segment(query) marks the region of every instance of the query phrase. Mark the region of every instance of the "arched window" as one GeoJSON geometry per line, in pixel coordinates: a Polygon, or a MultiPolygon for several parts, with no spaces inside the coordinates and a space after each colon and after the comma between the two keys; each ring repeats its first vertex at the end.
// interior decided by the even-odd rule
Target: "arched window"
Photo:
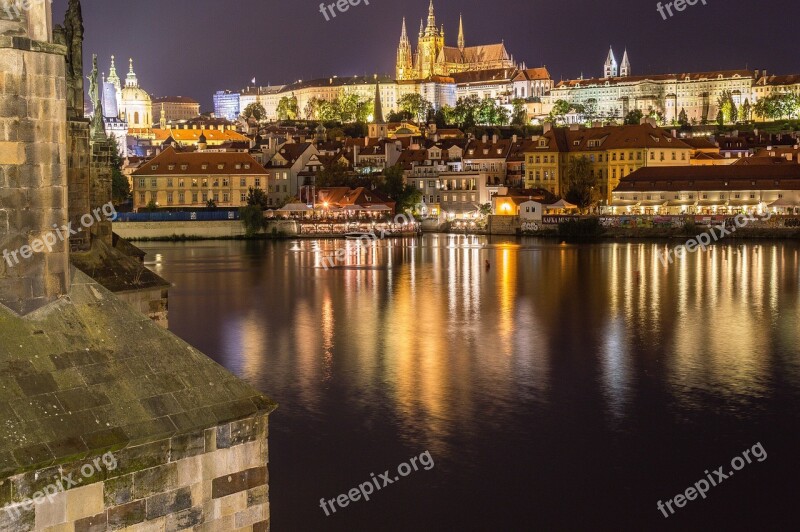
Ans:
{"type": "Polygon", "coordinates": [[[136,112],[134,114],[134,124],[138,124],[139,122],[139,114],[140,113],[136,112]]]}

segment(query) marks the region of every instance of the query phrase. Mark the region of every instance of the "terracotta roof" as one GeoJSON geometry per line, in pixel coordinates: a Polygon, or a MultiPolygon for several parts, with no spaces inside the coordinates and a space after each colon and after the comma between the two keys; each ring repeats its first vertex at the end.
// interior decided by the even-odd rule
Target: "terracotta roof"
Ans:
{"type": "Polygon", "coordinates": [[[548,143],[546,148],[539,147],[538,141],[531,143],[528,147],[529,152],[544,151],[575,152],[594,152],[618,149],[650,148],[691,149],[689,145],[680,139],[672,137],[671,133],[664,129],[647,124],[638,125],[608,126],[593,128],[580,127],[576,129],[566,128],[553,128],[542,136],[548,143]]]}
{"type": "Polygon", "coordinates": [[[494,159],[506,159],[510,151],[512,142],[510,139],[500,139],[497,143],[489,142],[485,142],[474,140],[469,143],[462,157],[467,160],[494,159]]]}
{"type": "Polygon", "coordinates": [[[136,177],[173,175],[177,176],[184,175],[267,175],[266,170],[254,159],[249,154],[242,152],[178,152],[173,147],[169,147],[147,163],[141,165],[132,175],[136,177]]]}
{"type": "Polygon", "coordinates": [[[681,140],[692,148],[698,150],[702,150],[719,149],[719,147],[716,143],[712,142],[707,138],[703,137],[693,137],[689,138],[682,138],[681,140]]]}
{"type": "Polygon", "coordinates": [[[794,75],[777,75],[761,76],[755,84],[762,86],[768,85],[773,86],[779,86],[800,84],[800,75],[796,74],[794,75]]]}
{"type": "Polygon", "coordinates": [[[524,70],[520,70],[517,75],[514,79],[514,81],[535,80],[550,80],[551,76],[549,72],[546,67],[540,67],[536,68],[528,69],[524,70]]]}
{"type": "Polygon", "coordinates": [[[293,166],[296,161],[313,145],[309,142],[302,143],[287,143],[281,146],[278,151],[272,159],[267,165],[268,168],[285,168],[293,166]],[[287,164],[278,163],[276,158],[279,156],[286,160],[287,164]]]}
{"type": "Polygon", "coordinates": [[[156,142],[162,143],[171,136],[178,143],[197,142],[202,134],[205,136],[208,142],[228,142],[232,141],[245,142],[250,142],[247,137],[235,131],[231,130],[221,131],[217,129],[182,129],[178,128],[172,129],[161,129],[153,128],[152,133],[156,142]]]}
{"type": "Polygon", "coordinates": [[[799,164],[795,161],[791,161],[781,156],[755,156],[751,157],[738,158],[733,164],[735,166],[768,166],[792,164],[794,165],[799,164]]]}
{"type": "Polygon", "coordinates": [[[644,167],[622,178],[615,192],[636,191],[672,191],[685,190],[689,191],[720,190],[800,190],[800,164],[780,164],[778,165],[745,165],[711,166],[657,167],[644,167]]]}

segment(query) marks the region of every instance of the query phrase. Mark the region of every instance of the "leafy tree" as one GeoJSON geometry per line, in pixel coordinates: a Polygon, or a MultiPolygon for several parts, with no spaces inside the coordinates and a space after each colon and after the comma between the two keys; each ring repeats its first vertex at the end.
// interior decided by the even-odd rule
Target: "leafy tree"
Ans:
{"type": "MultiPolygon", "coordinates": [[[[722,114],[722,118],[723,124],[736,122],[736,108],[731,91],[725,89],[718,98],[717,103],[719,109],[722,114]]],[[[720,126],[719,121],[719,116],[717,121],[720,126]]]]}
{"type": "Polygon", "coordinates": [[[127,178],[122,172],[123,161],[119,151],[117,140],[114,136],[109,136],[109,142],[113,144],[115,149],[112,152],[111,164],[112,176],[112,200],[116,206],[129,200],[131,195],[131,189],[130,184],[127,178]]]}
{"type": "Polygon", "coordinates": [[[336,139],[345,138],[345,133],[341,128],[338,127],[334,128],[328,129],[327,133],[327,137],[329,141],[335,141],[336,139]]]}
{"type": "Polygon", "coordinates": [[[304,113],[306,120],[315,120],[319,119],[319,110],[322,100],[315,96],[310,98],[305,107],[304,113]]]}
{"type": "Polygon", "coordinates": [[[266,110],[262,104],[258,102],[254,102],[246,107],[242,113],[242,117],[246,119],[253,118],[259,121],[266,119],[266,110]]]}
{"type": "Polygon", "coordinates": [[[257,206],[263,210],[267,209],[267,197],[263,189],[257,188],[249,187],[248,192],[246,197],[246,201],[248,206],[257,206]]]}
{"type": "Polygon", "coordinates": [[[316,176],[316,187],[333,187],[350,186],[352,183],[352,177],[347,165],[337,162],[336,162],[322,169],[316,176]]]}
{"type": "Polygon", "coordinates": [[[157,210],[158,206],[154,199],[150,199],[150,200],[147,204],[144,210],[146,211],[153,212],[157,210]]]}
{"type": "Polygon", "coordinates": [[[211,198],[207,200],[206,204],[206,208],[210,209],[214,209],[217,208],[217,202],[215,199],[211,198]]]}
{"type": "Polygon", "coordinates": [[[561,123],[565,122],[565,116],[570,113],[572,109],[572,105],[568,102],[564,100],[558,100],[554,103],[549,116],[550,121],[557,123],[561,123]]]}
{"type": "Polygon", "coordinates": [[[755,114],[768,120],[777,120],[785,118],[793,118],[797,117],[800,110],[800,97],[792,93],[787,93],[783,94],[774,94],[760,100],[754,105],[752,110],[755,114]]]}
{"type": "Polygon", "coordinates": [[[278,120],[295,120],[299,114],[297,98],[293,93],[291,97],[285,96],[280,99],[277,108],[278,120]]]}
{"type": "Polygon", "coordinates": [[[624,120],[624,124],[629,125],[639,125],[644,115],[643,112],[639,109],[634,109],[627,113],[624,120]]]}
{"type": "Polygon", "coordinates": [[[685,126],[689,123],[687,114],[685,108],[682,108],[679,114],[678,121],[679,125],[685,126]]]}
{"type": "Polygon", "coordinates": [[[383,193],[396,202],[396,209],[398,213],[413,209],[415,205],[421,202],[422,198],[421,192],[415,187],[405,183],[402,166],[397,165],[384,169],[382,178],[378,182],[376,188],[383,193]]]}
{"type": "Polygon", "coordinates": [[[257,205],[248,205],[239,209],[239,213],[240,219],[245,228],[245,233],[248,238],[256,235],[266,227],[266,220],[262,208],[257,205]]]}
{"type": "Polygon", "coordinates": [[[512,117],[511,124],[514,125],[521,126],[527,124],[528,121],[527,112],[525,105],[525,100],[517,98],[512,101],[513,110],[512,111],[512,117]]]}
{"type": "Polygon", "coordinates": [[[718,112],[716,119],[716,122],[719,127],[723,126],[725,122],[723,110],[721,108],[718,112]]]}
{"type": "Polygon", "coordinates": [[[470,128],[475,126],[477,122],[477,116],[478,110],[481,104],[481,100],[475,95],[464,98],[459,98],[452,112],[452,122],[456,123],[459,127],[466,128],[470,128]]]}
{"type": "Polygon", "coordinates": [[[392,112],[385,117],[388,122],[399,122],[411,120],[413,118],[410,112],[400,110],[402,111],[392,112]]]}
{"type": "Polygon", "coordinates": [[[433,107],[431,103],[426,100],[419,93],[416,93],[403,95],[398,102],[398,105],[401,110],[408,113],[420,122],[424,121],[429,112],[433,107]]]}
{"type": "Polygon", "coordinates": [[[580,157],[570,158],[566,171],[566,200],[575,204],[582,210],[586,209],[597,202],[600,198],[600,183],[598,178],[592,171],[591,163],[585,155],[580,157]]]}
{"type": "Polygon", "coordinates": [[[740,111],[740,115],[739,117],[741,121],[749,121],[751,116],[752,109],[750,104],[749,99],[745,99],[741,107],[740,111]]]}
{"type": "Polygon", "coordinates": [[[598,103],[596,98],[589,98],[583,107],[583,114],[586,120],[591,122],[592,121],[599,117],[598,103]]]}
{"type": "Polygon", "coordinates": [[[490,203],[486,203],[479,206],[479,213],[482,217],[486,217],[490,215],[492,211],[492,204],[490,203]]]}

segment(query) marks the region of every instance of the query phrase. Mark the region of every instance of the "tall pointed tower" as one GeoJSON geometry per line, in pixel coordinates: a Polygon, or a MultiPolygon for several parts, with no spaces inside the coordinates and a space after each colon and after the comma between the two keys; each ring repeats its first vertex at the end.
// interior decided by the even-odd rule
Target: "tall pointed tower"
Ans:
{"type": "Polygon", "coordinates": [[[631,76],[631,67],[627,52],[627,49],[625,49],[622,61],[621,63],[619,75],[622,77],[627,77],[631,76]]]}
{"type": "Polygon", "coordinates": [[[615,58],[612,47],[610,47],[608,56],[604,66],[604,78],[618,77],[618,64],[615,58]]]}
{"type": "Polygon", "coordinates": [[[461,52],[463,52],[465,47],[465,40],[463,26],[463,18],[460,14],[459,21],[458,47],[461,52]]]}
{"type": "Polygon", "coordinates": [[[435,64],[440,52],[444,46],[444,34],[436,27],[435,12],[432,0],[430,2],[427,24],[421,37],[418,51],[419,57],[419,63],[418,67],[419,73],[419,77],[423,79],[435,74],[435,64]]]}
{"type": "Polygon", "coordinates": [[[396,79],[401,80],[414,79],[412,52],[410,41],[407,34],[406,23],[405,17],[403,19],[401,36],[397,54],[396,79]]]}

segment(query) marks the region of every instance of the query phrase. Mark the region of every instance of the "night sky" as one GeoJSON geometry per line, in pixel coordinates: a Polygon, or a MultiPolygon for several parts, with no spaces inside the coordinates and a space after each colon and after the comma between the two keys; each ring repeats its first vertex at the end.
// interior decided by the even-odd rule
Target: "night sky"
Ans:
{"type": "MultiPolygon", "coordinates": [[[[259,85],[278,84],[320,77],[393,73],[402,17],[406,16],[414,48],[420,19],[427,16],[428,0],[370,0],[370,5],[359,4],[326,23],[315,0],[136,0],[82,0],[86,31],[84,53],[98,53],[101,71],[107,72],[110,54],[116,54],[118,74],[124,79],[131,56],[142,87],[155,96],[182,95],[198,99],[205,110],[212,110],[212,93],[221,88],[240,89],[255,77],[259,85]]],[[[613,45],[619,62],[627,46],[634,74],[743,68],[768,70],[773,73],[800,73],[800,57],[793,37],[800,14],[800,3],[793,0],[706,0],[664,21],[656,10],[656,1],[647,0],[493,0],[489,2],[435,0],[437,25],[445,24],[447,45],[456,46],[459,12],[463,12],[467,46],[505,41],[509,53],[529,67],[546,65],[555,79],[600,75],[609,45],[613,45]]],[[[62,21],[68,0],[53,0],[55,23],[62,21]]]]}

